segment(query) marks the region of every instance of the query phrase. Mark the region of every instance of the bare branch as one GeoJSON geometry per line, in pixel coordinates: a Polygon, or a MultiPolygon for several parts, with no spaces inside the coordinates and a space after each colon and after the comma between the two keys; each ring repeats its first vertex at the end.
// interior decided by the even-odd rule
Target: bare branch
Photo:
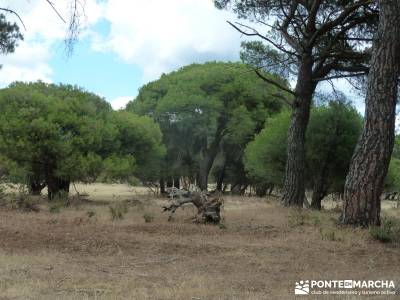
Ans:
{"type": "Polygon", "coordinates": [[[335,19],[322,25],[319,29],[317,29],[310,40],[309,45],[313,45],[316,41],[316,39],[335,27],[340,24],[350,15],[362,6],[364,6],[375,2],[375,0],[361,0],[348,7],[335,19]]]}
{"type": "Polygon", "coordinates": [[[284,14],[286,18],[285,19],[280,27],[280,31],[282,35],[288,44],[294,49],[301,54],[302,50],[301,45],[298,43],[289,35],[287,30],[290,23],[294,17],[296,11],[298,6],[298,1],[292,1],[289,12],[290,13],[286,14],[281,0],[280,2],[281,6],[281,10],[283,14],[284,14]]]}
{"type": "Polygon", "coordinates": [[[194,205],[197,209],[197,215],[195,218],[195,222],[208,223],[212,223],[216,224],[220,222],[221,218],[220,211],[223,204],[223,200],[220,195],[212,199],[208,199],[208,198],[205,192],[187,192],[186,198],[180,197],[180,199],[173,203],[168,206],[163,206],[163,211],[170,211],[171,213],[169,220],[173,219],[172,218],[172,214],[180,207],[186,204],[190,203],[194,205]]]}
{"type": "Polygon", "coordinates": [[[272,84],[280,89],[293,95],[296,96],[296,93],[290,89],[286,87],[275,81],[268,78],[259,72],[259,70],[255,70],[256,73],[260,78],[269,83],[272,84]]]}
{"type": "Polygon", "coordinates": [[[26,27],[22,19],[18,13],[13,10],[5,8],[0,8],[1,11],[5,11],[5,12],[13,14],[18,18],[20,22],[23,26],[26,31],[26,27]]]}
{"type": "Polygon", "coordinates": [[[64,23],[68,23],[65,20],[58,11],[55,7],[52,1],[48,0],[45,1],[51,6],[54,11],[58,16],[64,23]]]}
{"type": "Polygon", "coordinates": [[[235,23],[239,25],[240,26],[251,30],[253,32],[247,32],[241,29],[236,25],[229,21],[226,22],[229,24],[238,31],[243,34],[247,36],[256,36],[261,38],[265,40],[271,44],[276,48],[281,51],[289,55],[293,55],[297,57],[299,56],[298,54],[292,51],[287,50],[283,45],[280,45],[275,42],[267,37],[261,34],[256,30],[255,29],[243,24],[237,22],[235,23]]]}
{"type": "Polygon", "coordinates": [[[357,73],[341,74],[325,77],[312,79],[314,80],[312,81],[319,81],[317,82],[323,81],[335,79],[348,78],[352,77],[356,77],[365,76],[369,74],[366,72],[359,72],[361,73],[357,73]]]}
{"type": "Polygon", "coordinates": [[[286,104],[290,107],[292,108],[293,106],[293,101],[290,100],[286,97],[280,93],[275,93],[270,96],[272,96],[276,97],[280,99],[286,104]]]}

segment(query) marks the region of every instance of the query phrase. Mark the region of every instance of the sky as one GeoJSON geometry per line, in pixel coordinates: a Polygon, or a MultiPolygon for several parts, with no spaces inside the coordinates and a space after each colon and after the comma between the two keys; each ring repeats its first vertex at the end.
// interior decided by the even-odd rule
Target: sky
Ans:
{"type": "MultiPolygon", "coordinates": [[[[82,24],[79,38],[71,55],[66,54],[64,40],[68,28],[52,9],[45,0],[0,0],[0,6],[15,10],[21,17],[27,30],[21,28],[24,38],[13,54],[2,56],[0,62],[3,66],[0,72],[0,89],[15,81],[32,81],[41,80],[46,82],[74,84],[103,97],[116,109],[122,108],[137,95],[139,87],[159,78],[161,74],[170,72],[190,63],[201,63],[212,60],[223,61],[239,61],[240,44],[244,37],[229,25],[226,21],[236,19],[233,13],[217,10],[214,6],[212,0],[100,0],[80,0],[84,5],[84,13],[81,17],[82,24]]],[[[56,0],[52,1],[61,15],[68,20],[70,13],[70,0],[56,0]]],[[[337,88],[346,93],[352,89],[342,81],[337,83],[337,88]]],[[[363,112],[363,103],[358,99],[354,105],[363,112]]],[[[324,90],[330,86],[323,86],[324,90]]]]}
{"type": "MultiPolygon", "coordinates": [[[[0,87],[4,87],[14,81],[29,81],[42,80],[46,82],[76,84],[105,98],[116,109],[122,107],[136,96],[140,87],[147,82],[155,80],[163,73],[167,73],[190,63],[200,63],[211,60],[238,61],[241,38],[239,33],[232,29],[225,21],[236,18],[232,13],[217,10],[211,0],[134,0],[130,1],[116,0],[101,1],[85,0],[85,15],[81,17],[82,27],[79,40],[75,45],[73,54],[68,56],[65,50],[64,41],[67,28],[44,0],[22,0],[4,1],[0,0],[0,5],[14,10],[19,13],[27,30],[22,29],[25,39],[21,42],[13,54],[1,57],[3,68],[0,72],[0,87]]],[[[53,1],[62,16],[67,20],[70,13],[67,0],[53,1]]]]}

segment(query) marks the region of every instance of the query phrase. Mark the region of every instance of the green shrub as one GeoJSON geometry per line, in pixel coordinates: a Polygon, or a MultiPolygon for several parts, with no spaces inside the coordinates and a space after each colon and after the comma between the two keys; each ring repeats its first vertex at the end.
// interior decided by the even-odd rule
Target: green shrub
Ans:
{"type": "Polygon", "coordinates": [[[93,218],[91,217],[95,216],[95,212],[93,211],[87,211],[86,214],[89,218],[93,218]]]}
{"type": "Polygon", "coordinates": [[[61,191],[55,195],[53,199],[49,202],[49,211],[52,213],[60,213],[62,209],[68,207],[70,204],[69,193],[62,191],[61,191]]]}
{"type": "Polygon", "coordinates": [[[124,216],[128,211],[128,207],[126,203],[124,202],[119,202],[119,201],[109,206],[109,208],[112,220],[121,220],[125,217],[124,216]]]}
{"type": "Polygon", "coordinates": [[[383,218],[381,226],[372,226],[369,228],[369,232],[372,237],[377,240],[383,243],[393,242],[391,241],[397,240],[400,234],[399,228],[399,224],[393,219],[389,218],[383,218]]]}
{"type": "Polygon", "coordinates": [[[143,215],[143,217],[146,223],[150,223],[153,222],[154,218],[154,216],[152,214],[146,213],[143,215]]]}
{"type": "Polygon", "coordinates": [[[51,201],[52,202],[56,202],[61,204],[61,202],[64,206],[65,207],[69,206],[70,202],[69,201],[69,193],[65,191],[59,191],[54,197],[51,201]]]}
{"type": "Polygon", "coordinates": [[[221,223],[217,226],[219,226],[219,229],[224,230],[228,229],[227,228],[225,224],[221,223]]]}
{"type": "Polygon", "coordinates": [[[303,213],[301,209],[296,209],[291,212],[288,217],[288,225],[291,227],[296,227],[305,225],[308,217],[305,213],[303,213]]]}
{"type": "Polygon", "coordinates": [[[341,240],[338,236],[335,229],[333,228],[320,228],[320,233],[321,237],[323,240],[336,241],[341,240]]]}
{"type": "MultiPolygon", "coordinates": [[[[18,192],[16,193],[11,194],[8,200],[8,203],[12,209],[16,209],[21,210],[26,212],[30,212],[32,211],[37,212],[40,210],[25,188],[20,188],[18,192]]],[[[7,201],[5,200],[6,205],[7,201]]],[[[6,199],[5,196],[4,199],[6,199]]]]}
{"type": "Polygon", "coordinates": [[[27,198],[20,198],[20,201],[16,204],[18,205],[18,209],[22,210],[26,212],[39,212],[40,210],[38,206],[36,204],[30,197],[25,197],[27,198]]]}
{"type": "Polygon", "coordinates": [[[53,204],[49,206],[49,212],[52,213],[60,213],[61,211],[61,207],[58,205],[53,204]]]}
{"type": "Polygon", "coordinates": [[[68,203],[67,202],[58,200],[59,201],[51,201],[51,203],[49,205],[49,212],[52,213],[60,213],[62,209],[67,207],[68,205],[68,203]]]}
{"type": "Polygon", "coordinates": [[[312,225],[318,226],[322,224],[322,222],[319,216],[317,215],[312,215],[311,217],[311,221],[310,219],[312,225]]]}

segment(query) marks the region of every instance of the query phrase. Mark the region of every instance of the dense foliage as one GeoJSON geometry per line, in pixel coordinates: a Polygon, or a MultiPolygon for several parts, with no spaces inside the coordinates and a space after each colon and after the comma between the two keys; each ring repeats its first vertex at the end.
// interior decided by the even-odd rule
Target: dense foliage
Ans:
{"type": "Polygon", "coordinates": [[[306,143],[305,139],[313,97],[319,82],[336,78],[364,78],[368,72],[370,55],[370,47],[377,24],[379,10],[377,1],[362,1],[354,0],[344,1],[320,0],[316,1],[282,0],[272,0],[268,1],[256,0],[215,0],[216,8],[231,10],[242,20],[238,22],[230,23],[235,29],[245,35],[257,38],[243,43],[242,59],[247,63],[253,65],[257,72],[262,70],[292,79],[296,82],[292,91],[266,78],[267,82],[274,83],[283,90],[293,95],[291,125],[288,129],[287,159],[282,199],[285,206],[302,206],[305,198],[306,143]]]}
{"type": "MultiPolygon", "coordinates": [[[[243,173],[242,156],[245,146],[262,127],[266,118],[279,111],[283,105],[277,93],[277,88],[267,84],[262,80],[248,67],[239,63],[225,63],[212,62],[201,65],[194,64],[163,76],[158,80],[150,83],[141,88],[138,97],[127,106],[127,110],[143,115],[151,116],[160,125],[167,150],[163,171],[163,179],[185,177],[192,183],[196,180],[201,189],[207,189],[208,176],[218,154],[217,177],[221,177],[220,181],[229,179],[222,174],[232,174],[230,180],[236,180],[233,175],[243,173]]],[[[277,77],[272,77],[283,85],[287,85],[285,81],[277,77]]]]}
{"type": "Polygon", "coordinates": [[[72,86],[47,84],[40,82],[31,84],[16,83],[0,91],[0,109],[2,113],[0,117],[0,152],[3,158],[3,166],[11,166],[10,174],[19,174],[19,181],[28,181],[32,192],[38,192],[47,184],[50,198],[61,190],[68,191],[70,181],[82,181],[89,182],[93,181],[99,176],[110,178],[120,178],[125,180],[135,175],[140,178],[142,171],[148,168],[162,156],[163,150],[160,131],[156,124],[146,117],[142,117],[126,112],[114,112],[106,101],[93,94],[72,86]]]}
{"type": "MultiPolygon", "coordinates": [[[[307,134],[306,163],[306,182],[309,188],[314,189],[312,205],[319,209],[322,198],[329,192],[341,192],[350,160],[362,126],[361,116],[350,105],[339,102],[333,102],[313,109],[307,134]]],[[[290,117],[289,112],[285,111],[267,121],[265,129],[247,147],[245,153],[245,162],[246,170],[256,183],[265,187],[282,186],[286,160],[286,133],[289,126],[290,117]]]]}
{"type": "MultiPolygon", "coordinates": [[[[23,39],[23,37],[20,32],[17,24],[9,22],[6,18],[5,15],[0,13],[0,55],[2,55],[14,52],[18,41],[23,39]]],[[[2,65],[0,63],[0,69],[2,65]]]]}

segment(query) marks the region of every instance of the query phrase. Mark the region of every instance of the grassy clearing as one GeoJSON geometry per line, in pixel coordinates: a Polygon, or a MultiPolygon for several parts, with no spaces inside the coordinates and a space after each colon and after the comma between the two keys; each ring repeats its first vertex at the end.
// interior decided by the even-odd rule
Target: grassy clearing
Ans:
{"type": "MultiPolygon", "coordinates": [[[[119,186],[94,185],[87,188],[90,200],[62,207],[58,213],[50,213],[47,202],[37,201],[41,211],[37,213],[0,207],[0,299],[293,299],[294,281],[307,278],[328,279],[390,279],[400,281],[400,249],[396,243],[385,244],[373,239],[368,231],[339,226],[335,223],[339,213],[329,211],[317,212],[283,208],[273,199],[227,197],[223,211],[224,221],[222,226],[195,225],[189,222],[195,211],[192,207],[187,207],[177,212],[174,222],[167,222],[168,215],[161,213],[160,207],[166,200],[153,198],[148,195],[117,193],[119,186]],[[109,207],[116,207],[115,201],[123,202],[128,207],[122,218],[112,218],[109,207]],[[88,189],[96,190],[93,196],[88,189]],[[107,198],[111,193],[116,196],[107,198]]],[[[384,211],[396,219],[397,211],[384,211]]]]}

